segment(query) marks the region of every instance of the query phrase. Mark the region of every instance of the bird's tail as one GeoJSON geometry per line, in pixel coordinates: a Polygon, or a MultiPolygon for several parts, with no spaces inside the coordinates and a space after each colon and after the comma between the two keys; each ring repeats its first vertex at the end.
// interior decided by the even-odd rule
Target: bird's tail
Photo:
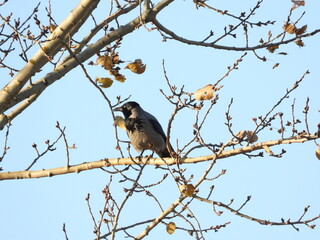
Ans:
{"type": "Polygon", "coordinates": [[[172,146],[169,142],[169,146],[167,146],[163,151],[156,153],[162,158],[166,158],[175,157],[176,155],[175,151],[174,151],[172,146]]]}

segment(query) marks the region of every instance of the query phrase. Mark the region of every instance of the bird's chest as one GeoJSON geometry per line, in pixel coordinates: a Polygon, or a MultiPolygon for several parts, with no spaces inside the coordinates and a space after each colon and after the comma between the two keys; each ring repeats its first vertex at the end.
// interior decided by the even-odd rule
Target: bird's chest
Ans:
{"type": "Polygon", "coordinates": [[[146,149],[159,148],[164,148],[165,144],[164,140],[162,138],[154,129],[151,123],[147,120],[136,118],[129,118],[125,120],[125,124],[127,132],[128,135],[133,146],[137,151],[141,151],[146,149]]]}

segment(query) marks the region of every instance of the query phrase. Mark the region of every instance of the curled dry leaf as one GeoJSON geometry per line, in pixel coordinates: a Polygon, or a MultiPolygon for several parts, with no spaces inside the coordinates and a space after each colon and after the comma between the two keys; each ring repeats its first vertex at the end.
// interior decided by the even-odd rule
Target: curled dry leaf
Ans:
{"type": "Polygon", "coordinates": [[[293,0],[291,1],[295,4],[294,5],[295,8],[301,6],[305,6],[305,1],[303,0],[293,0]]]}
{"type": "Polygon", "coordinates": [[[318,159],[319,161],[320,159],[320,149],[319,147],[316,151],[316,156],[318,159]]]}
{"type": "Polygon", "coordinates": [[[304,47],[304,42],[300,39],[299,39],[294,42],[300,47],[304,47]]]}
{"type": "Polygon", "coordinates": [[[248,142],[251,143],[256,142],[258,140],[258,136],[251,131],[243,130],[239,131],[236,135],[236,136],[239,141],[243,141],[243,140],[248,142]]]}
{"type": "Polygon", "coordinates": [[[120,128],[124,130],[126,130],[125,123],[125,122],[124,118],[120,116],[116,116],[114,121],[114,125],[119,127],[120,128]]]}
{"type": "Polygon", "coordinates": [[[307,29],[307,25],[304,25],[303,27],[296,29],[295,34],[297,35],[301,35],[305,33],[307,29]]]}
{"type": "Polygon", "coordinates": [[[181,193],[186,196],[193,196],[195,188],[193,185],[194,184],[188,184],[186,185],[180,185],[179,188],[181,193]]]}
{"type": "Polygon", "coordinates": [[[278,45],[275,45],[267,47],[267,49],[270,53],[274,53],[276,49],[280,48],[279,47],[278,45]]]}
{"type": "Polygon", "coordinates": [[[209,100],[213,98],[214,94],[214,89],[212,84],[209,84],[204,87],[200,89],[199,89],[194,93],[194,97],[195,99],[200,101],[205,100],[209,100]]]}
{"type": "Polygon", "coordinates": [[[250,143],[256,142],[258,140],[258,136],[251,131],[247,131],[247,140],[246,141],[250,143]]]}
{"type": "Polygon", "coordinates": [[[133,72],[137,74],[142,74],[146,69],[146,65],[144,64],[143,63],[141,59],[137,59],[133,62],[128,64],[128,65],[124,68],[129,69],[133,72]]]}
{"type": "Polygon", "coordinates": [[[112,85],[113,81],[112,79],[108,78],[102,78],[96,77],[96,81],[101,84],[99,86],[103,88],[108,88],[112,85]]]}
{"type": "Polygon", "coordinates": [[[236,135],[237,139],[241,141],[247,136],[247,131],[246,130],[243,130],[239,131],[236,135]]]}
{"type": "Polygon", "coordinates": [[[115,80],[119,81],[120,82],[124,82],[126,79],[124,75],[120,74],[116,74],[115,76],[115,80]]]}
{"type": "Polygon", "coordinates": [[[288,33],[290,34],[294,34],[295,33],[297,29],[296,28],[293,24],[289,23],[286,22],[283,27],[283,30],[288,33]]]}
{"type": "Polygon", "coordinates": [[[105,54],[106,55],[100,56],[97,58],[97,64],[101,65],[101,66],[107,70],[110,70],[114,65],[112,59],[109,55],[105,54]]]}
{"type": "Polygon", "coordinates": [[[166,226],[166,230],[169,234],[173,234],[176,228],[176,226],[174,222],[169,222],[166,226]]]}

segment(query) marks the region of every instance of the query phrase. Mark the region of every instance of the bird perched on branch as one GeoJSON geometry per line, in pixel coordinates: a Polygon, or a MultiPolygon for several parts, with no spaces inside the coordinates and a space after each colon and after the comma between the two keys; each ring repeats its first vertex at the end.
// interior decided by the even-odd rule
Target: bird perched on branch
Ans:
{"type": "Polygon", "coordinates": [[[170,144],[169,145],[169,150],[166,145],[166,136],[159,122],[154,116],[147,112],[142,109],[138,103],[131,101],[126,103],[120,107],[113,109],[113,111],[121,111],[125,118],[125,128],[132,145],[136,151],[140,152],[148,149],[153,151],[157,153],[161,157],[170,157],[170,152],[174,153],[170,144]]]}

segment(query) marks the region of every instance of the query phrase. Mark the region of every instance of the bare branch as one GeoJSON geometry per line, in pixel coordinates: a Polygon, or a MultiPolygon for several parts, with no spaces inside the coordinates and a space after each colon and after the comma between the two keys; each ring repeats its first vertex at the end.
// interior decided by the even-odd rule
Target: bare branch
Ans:
{"type": "MultiPolygon", "coordinates": [[[[19,179],[33,178],[52,177],[52,176],[70,173],[79,173],[82,171],[104,167],[107,167],[115,165],[135,165],[138,161],[140,164],[157,165],[171,165],[176,164],[176,160],[171,158],[164,159],[154,158],[141,158],[134,160],[131,158],[124,158],[104,159],[99,161],[95,161],[72,166],[68,167],[62,167],[45,170],[33,171],[29,171],[7,172],[0,173],[0,180],[19,179]]],[[[232,150],[228,150],[221,152],[218,156],[212,155],[203,156],[192,158],[185,158],[180,160],[179,164],[190,163],[194,163],[207,161],[211,160],[215,158],[220,159],[226,158],[240,154],[246,153],[262,149],[266,146],[270,147],[283,144],[302,143],[308,141],[314,140],[320,138],[320,136],[316,135],[305,135],[289,138],[263,142],[248,146],[232,150]]]]}
{"type": "Polygon", "coordinates": [[[256,222],[262,225],[278,226],[285,225],[289,225],[295,227],[295,225],[305,225],[309,227],[309,225],[308,224],[320,218],[320,215],[317,216],[307,220],[302,220],[302,219],[307,211],[305,207],[305,210],[301,217],[296,221],[291,221],[289,218],[286,222],[283,218],[281,222],[277,222],[266,220],[255,218],[242,213],[239,211],[241,208],[237,210],[234,209],[230,207],[230,206],[223,203],[206,199],[198,196],[194,196],[195,198],[196,199],[201,201],[204,202],[224,208],[238,216],[248,219],[248,220],[256,222]]]}

